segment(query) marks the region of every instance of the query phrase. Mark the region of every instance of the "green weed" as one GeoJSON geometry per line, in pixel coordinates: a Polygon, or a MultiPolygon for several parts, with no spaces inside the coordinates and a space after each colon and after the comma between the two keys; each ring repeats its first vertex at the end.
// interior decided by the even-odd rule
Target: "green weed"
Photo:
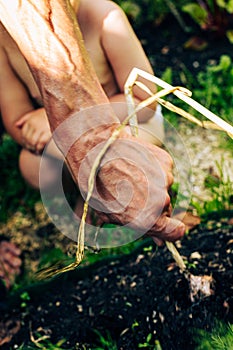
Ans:
{"type": "Polygon", "coordinates": [[[99,346],[93,348],[93,350],[117,350],[118,348],[115,340],[112,339],[111,335],[107,330],[106,335],[107,336],[103,336],[98,330],[94,330],[94,331],[97,335],[99,339],[98,340],[100,344],[99,346]]]}
{"type": "Polygon", "coordinates": [[[21,293],[20,297],[21,301],[21,305],[20,303],[21,308],[26,308],[28,305],[28,303],[31,299],[29,294],[26,290],[25,292],[21,293]]]}
{"type": "Polygon", "coordinates": [[[209,174],[205,179],[205,187],[209,192],[209,199],[203,201],[199,200],[192,199],[192,205],[197,211],[200,216],[216,211],[231,210],[233,209],[233,182],[230,177],[228,170],[224,165],[224,161],[222,158],[221,162],[216,162],[216,166],[217,170],[216,174],[209,174]]]}
{"type": "Polygon", "coordinates": [[[143,348],[157,350],[162,350],[162,348],[159,341],[158,340],[152,341],[152,335],[153,334],[149,333],[146,338],[146,341],[144,343],[140,343],[138,344],[138,348],[143,348]],[[153,345],[152,343],[153,341],[153,345]]]}
{"type": "MultiPolygon", "coordinates": [[[[198,73],[196,77],[191,74],[189,70],[184,67],[183,71],[178,74],[169,67],[165,70],[161,77],[165,81],[172,85],[183,85],[191,91],[193,99],[195,100],[232,125],[233,121],[233,63],[231,58],[227,55],[222,55],[219,60],[219,62],[214,61],[210,61],[205,70],[198,73]]],[[[207,120],[205,118],[179,99],[172,95],[168,95],[165,99],[192,114],[200,120],[207,120]]],[[[164,108],[164,114],[169,123],[171,123],[174,127],[178,128],[180,124],[184,119],[176,114],[164,108]]],[[[219,139],[219,147],[228,149],[228,150],[233,152],[233,140],[225,133],[221,131],[219,139]]],[[[189,122],[187,122],[187,127],[193,127],[196,125],[189,122]]],[[[218,132],[213,130],[213,133],[218,132]]]]}
{"type": "Polygon", "coordinates": [[[182,7],[188,0],[180,0],[179,2],[172,0],[135,0],[131,1],[117,0],[114,2],[116,2],[120,5],[127,15],[132,21],[134,26],[142,26],[146,24],[151,23],[155,25],[159,25],[166,18],[168,14],[172,14],[181,26],[185,32],[187,28],[182,17],[182,7]]]}
{"type": "Polygon", "coordinates": [[[39,334],[37,334],[38,338],[33,340],[33,342],[32,343],[27,345],[23,344],[22,344],[16,349],[21,350],[36,350],[40,349],[45,350],[70,350],[66,348],[64,348],[62,346],[65,342],[65,340],[64,339],[60,340],[55,344],[54,344],[48,340],[47,336],[42,336],[39,334]]]}
{"type": "Polygon", "coordinates": [[[21,175],[18,167],[19,147],[12,139],[9,135],[5,134],[2,137],[0,144],[0,162],[1,166],[0,179],[0,221],[6,221],[10,213],[14,213],[15,211],[19,210],[23,212],[31,212],[34,210],[34,206],[35,202],[39,200],[39,193],[28,186],[23,179],[21,175]]]}
{"type": "Polygon", "coordinates": [[[218,37],[227,37],[232,44],[233,42],[233,32],[231,23],[233,15],[233,0],[198,0],[195,2],[189,2],[185,4],[182,8],[182,10],[190,15],[190,16],[203,32],[207,32],[218,37]]]}
{"type": "Polygon", "coordinates": [[[218,323],[215,327],[211,333],[203,330],[199,330],[197,331],[197,335],[195,338],[197,345],[197,346],[196,350],[233,350],[233,326],[232,324],[228,324],[218,323]]]}
{"type": "Polygon", "coordinates": [[[211,109],[212,112],[215,113],[225,120],[231,123],[233,122],[233,97],[233,68],[232,59],[226,55],[222,55],[218,63],[214,62],[211,63],[207,66],[205,71],[201,72],[197,75],[197,80],[198,84],[193,90],[193,96],[198,102],[202,104],[207,108],[211,109]]]}
{"type": "Polygon", "coordinates": [[[141,18],[141,7],[136,3],[138,2],[131,1],[127,1],[119,0],[117,1],[116,1],[120,6],[125,13],[129,19],[135,23],[137,23],[141,18]]]}

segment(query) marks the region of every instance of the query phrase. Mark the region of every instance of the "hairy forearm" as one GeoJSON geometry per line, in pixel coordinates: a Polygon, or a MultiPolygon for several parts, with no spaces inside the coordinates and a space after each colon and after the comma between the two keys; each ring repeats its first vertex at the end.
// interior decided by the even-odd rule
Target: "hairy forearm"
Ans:
{"type": "MultiPolygon", "coordinates": [[[[40,88],[52,129],[54,129],[72,113],[77,112],[81,109],[99,104],[104,104],[109,102],[102,89],[85,49],[79,28],[68,1],[54,0],[49,1],[33,0],[22,2],[19,0],[13,0],[9,2],[0,0],[1,19],[7,29],[16,41],[27,61],[40,88]]],[[[109,116],[110,123],[118,121],[112,112],[109,116]]]]}
{"type": "MultiPolygon", "coordinates": [[[[77,125],[66,124],[64,132],[59,131],[59,136],[55,140],[62,152],[66,152],[65,148],[70,138],[67,128],[72,132],[76,127],[87,133],[92,133],[91,140],[84,148],[82,138],[76,142],[67,156],[69,165],[77,167],[79,157],[76,153],[85,148],[85,154],[89,147],[93,147],[102,140],[106,140],[110,135],[114,127],[119,121],[112,110],[99,82],[85,49],[80,31],[70,5],[69,1],[55,0],[48,1],[36,0],[25,1],[15,0],[8,2],[0,0],[0,6],[1,20],[19,46],[29,65],[41,92],[51,128],[53,131],[66,120],[73,115],[83,109],[105,103],[100,115],[96,115],[94,119],[99,118],[102,126],[93,128],[93,118],[82,117],[76,116],[77,125]],[[102,119],[106,120],[103,128],[102,119]]],[[[82,157],[82,151],[79,155],[82,157]]]]}
{"type": "MultiPolygon", "coordinates": [[[[74,18],[69,1],[57,0],[29,0],[25,1],[15,0],[8,1],[0,0],[0,18],[5,26],[16,41],[29,64],[41,92],[52,130],[55,131],[55,140],[58,146],[66,157],[75,180],[83,180],[81,189],[87,190],[87,181],[93,161],[96,157],[106,141],[119,124],[119,120],[112,109],[94,71],[84,47],[80,31],[77,24],[73,25],[74,18]]],[[[172,184],[172,162],[167,153],[160,149],[144,144],[129,136],[126,132],[122,132],[119,139],[109,149],[96,178],[96,183],[101,196],[94,195],[101,205],[98,209],[107,208],[106,216],[112,221],[123,224],[130,223],[134,228],[142,227],[142,232],[152,231],[159,240],[164,239],[175,240],[184,234],[184,227],[179,225],[168,218],[170,211],[170,200],[166,190],[172,184]],[[122,189],[122,195],[118,196],[118,186],[122,189]]]]}

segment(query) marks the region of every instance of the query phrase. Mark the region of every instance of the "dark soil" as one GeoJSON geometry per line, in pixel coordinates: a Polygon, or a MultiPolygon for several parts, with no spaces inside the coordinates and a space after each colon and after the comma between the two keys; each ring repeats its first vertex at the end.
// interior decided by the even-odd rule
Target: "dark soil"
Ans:
{"type": "MultiPolygon", "coordinates": [[[[179,271],[166,247],[158,248],[148,239],[135,251],[129,255],[106,259],[94,266],[81,268],[75,272],[61,276],[48,283],[37,285],[27,289],[30,299],[25,307],[20,307],[20,300],[15,296],[9,300],[9,310],[5,310],[5,319],[21,320],[21,329],[10,344],[12,348],[24,343],[25,347],[30,341],[30,331],[35,336],[36,332],[49,335],[52,344],[61,339],[67,339],[62,347],[72,349],[94,349],[98,343],[98,337],[94,330],[98,330],[105,338],[109,333],[117,345],[117,349],[129,350],[138,348],[139,344],[145,343],[148,335],[153,334],[148,344],[152,346],[158,339],[163,350],[178,350],[195,349],[195,337],[198,329],[211,330],[217,319],[226,322],[233,322],[233,298],[232,287],[233,265],[233,226],[231,212],[217,220],[211,219],[195,228],[182,240],[179,250],[187,259],[191,273],[198,276],[208,275],[213,277],[212,292],[211,296],[197,295],[192,303],[190,296],[190,289],[188,281],[179,271]]],[[[113,345],[109,345],[105,349],[113,349],[113,345]]],[[[9,344],[2,349],[10,349],[9,344]]]]}
{"type": "MultiPolygon", "coordinates": [[[[233,272],[233,229],[232,212],[226,213],[213,213],[213,217],[204,222],[186,236],[179,245],[179,251],[187,260],[192,273],[199,276],[208,275],[213,277],[212,294],[207,297],[198,294],[191,302],[189,284],[187,280],[179,271],[171,255],[165,247],[158,248],[149,240],[145,240],[137,250],[128,255],[106,258],[99,263],[88,267],[80,267],[77,271],[63,275],[47,283],[36,284],[26,289],[30,298],[23,306],[20,297],[22,290],[10,297],[1,305],[0,314],[1,328],[7,326],[7,321],[11,320],[12,324],[8,326],[14,328],[14,321],[19,330],[10,343],[4,345],[2,349],[15,349],[23,343],[23,350],[40,336],[48,335],[53,344],[62,339],[66,340],[62,347],[69,349],[95,349],[100,343],[96,330],[106,338],[110,337],[117,344],[116,349],[133,350],[141,347],[155,349],[155,341],[159,341],[163,350],[191,350],[196,348],[195,338],[199,329],[211,331],[216,321],[233,322],[233,292],[232,288],[233,272]],[[152,338],[146,339],[150,333],[152,338]]],[[[169,19],[161,28],[141,28],[139,37],[143,40],[145,48],[151,59],[158,77],[169,65],[179,75],[185,68],[195,74],[200,68],[204,69],[209,60],[218,60],[222,53],[231,55],[233,49],[226,40],[210,41],[208,47],[202,52],[185,50],[182,46],[191,35],[183,32],[174,19],[169,19]]],[[[51,224],[42,228],[43,238],[38,230],[38,241],[46,240],[52,228],[51,224]]],[[[105,346],[99,345],[100,349],[114,349],[114,344],[105,346]]]]}

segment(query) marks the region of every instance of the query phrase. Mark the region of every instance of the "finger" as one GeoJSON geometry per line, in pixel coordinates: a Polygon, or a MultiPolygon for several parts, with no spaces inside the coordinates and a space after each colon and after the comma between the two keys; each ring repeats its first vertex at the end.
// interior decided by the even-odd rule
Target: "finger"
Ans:
{"type": "Polygon", "coordinates": [[[27,122],[27,124],[24,125],[22,129],[22,136],[25,141],[27,145],[31,146],[35,146],[35,141],[33,140],[33,136],[35,132],[35,129],[31,127],[30,127],[27,122]]]}
{"type": "Polygon", "coordinates": [[[42,143],[46,144],[51,141],[51,136],[52,138],[51,132],[52,131],[48,130],[43,132],[42,133],[40,137],[40,142],[44,142],[42,143]]]}
{"type": "Polygon", "coordinates": [[[36,147],[36,151],[41,152],[42,152],[47,144],[50,140],[51,139],[51,135],[48,133],[42,133],[40,136],[40,137],[37,142],[36,147]]]}
{"type": "Polygon", "coordinates": [[[169,187],[173,184],[174,180],[173,171],[173,160],[170,155],[167,152],[160,148],[155,146],[157,148],[155,148],[153,153],[154,155],[157,159],[160,165],[162,170],[166,175],[167,187],[169,187]]]}
{"type": "Polygon", "coordinates": [[[35,152],[36,151],[37,143],[35,142],[36,141],[30,138],[30,140],[27,135],[27,138],[23,138],[23,147],[28,150],[32,152],[35,152]]]}
{"type": "Polygon", "coordinates": [[[164,199],[162,200],[164,201],[160,201],[161,208],[163,208],[160,212],[160,213],[156,218],[156,226],[159,221],[157,221],[162,219],[158,216],[161,215],[162,217],[166,216],[170,217],[172,213],[173,208],[172,207],[171,202],[171,198],[167,191],[166,193],[164,190],[164,194],[163,197],[162,196],[160,197],[164,199]],[[165,198],[164,196],[165,194],[165,198]]]}
{"type": "Polygon", "coordinates": [[[25,115],[23,116],[18,120],[16,121],[15,126],[20,128],[21,127],[23,126],[25,122],[29,119],[29,115],[25,115]]]}
{"type": "Polygon", "coordinates": [[[29,146],[34,148],[35,150],[37,142],[39,138],[39,134],[34,130],[30,129],[28,132],[26,138],[27,136],[27,142],[29,146]]]}
{"type": "Polygon", "coordinates": [[[165,226],[164,235],[164,239],[168,241],[173,242],[180,239],[184,236],[185,232],[186,229],[184,224],[180,221],[173,218],[172,218],[165,216],[164,219],[166,227],[165,226]]]}
{"type": "Polygon", "coordinates": [[[35,147],[35,151],[37,155],[38,153],[38,155],[42,153],[45,147],[44,143],[38,142],[35,147]]]}
{"type": "Polygon", "coordinates": [[[171,201],[170,197],[168,193],[167,194],[166,192],[164,201],[163,205],[163,209],[164,208],[162,212],[163,212],[162,216],[163,215],[171,216],[169,215],[171,208],[171,201]]]}
{"type": "Polygon", "coordinates": [[[152,236],[153,241],[159,246],[162,246],[164,243],[164,241],[154,236],[152,236]]]}
{"type": "Polygon", "coordinates": [[[30,142],[31,146],[34,146],[36,150],[37,146],[37,142],[38,143],[40,139],[41,133],[34,130],[31,134],[30,138],[30,142]]]}
{"type": "Polygon", "coordinates": [[[154,145],[153,153],[157,158],[160,162],[161,160],[161,165],[165,172],[170,172],[172,173],[173,168],[174,164],[173,160],[170,154],[166,151],[159,147],[155,146],[154,145]]]}
{"type": "Polygon", "coordinates": [[[23,125],[21,131],[22,138],[26,141],[28,140],[28,136],[29,130],[30,127],[29,127],[28,123],[27,123],[23,125]]]}
{"type": "Polygon", "coordinates": [[[172,173],[173,172],[167,172],[166,176],[167,186],[168,189],[171,187],[174,181],[174,177],[172,173]]]}
{"type": "Polygon", "coordinates": [[[166,213],[169,218],[172,214],[173,208],[170,202],[166,209],[166,213]]]}

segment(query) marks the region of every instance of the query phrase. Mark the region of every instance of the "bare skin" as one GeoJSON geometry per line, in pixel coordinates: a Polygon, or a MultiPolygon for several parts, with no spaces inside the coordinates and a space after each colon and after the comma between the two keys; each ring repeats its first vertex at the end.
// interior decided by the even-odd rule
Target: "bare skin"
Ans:
{"type": "MultiPolygon", "coordinates": [[[[71,0],[73,7],[80,26],[86,48],[93,64],[99,81],[110,101],[114,103],[113,107],[118,117],[122,121],[127,114],[124,92],[124,83],[133,67],[137,67],[153,74],[151,66],[141,46],[126,17],[116,4],[109,1],[101,0],[96,1],[94,7],[91,0],[71,0]]],[[[2,118],[7,130],[12,137],[24,147],[20,157],[20,167],[22,174],[31,185],[37,188],[39,187],[39,178],[40,154],[51,137],[51,132],[39,90],[28,67],[17,46],[1,24],[0,29],[0,60],[3,73],[0,78],[0,101],[2,118]],[[35,110],[31,99],[35,100],[41,108],[35,110]]],[[[146,128],[157,134],[162,139],[163,128],[160,121],[152,118],[156,105],[152,105],[150,110],[139,112],[140,136],[150,142],[155,143],[159,141],[141,128],[146,128]]],[[[149,96],[136,86],[134,90],[135,102],[137,103],[149,96]]],[[[52,155],[58,158],[63,158],[55,146],[51,150],[52,155]]],[[[155,85],[142,80],[152,91],[156,90],[155,85]]]]}
{"type": "Polygon", "coordinates": [[[0,278],[5,281],[5,286],[8,290],[12,284],[13,283],[16,276],[19,275],[20,271],[20,267],[22,263],[20,257],[20,253],[21,255],[20,249],[16,247],[13,243],[5,241],[0,242],[0,278]]]}
{"type": "MultiPolygon", "coordinates": [[[[82,191],[87,192],[85,180],[89,175],[91,165],[96,155],[91,156],[89,151],[102,142],[108,140],[113,131],[119,126],[119,120],[109,103],[107,96],[104,92],[83,44],[82,36],[77,23],[73,25],[74,17],[68,2],[60,0],[45,2],[41,0],[24,2],[12,0],[10,4],[0,0],[1,19],[4,25],[18,44],[23,54],[28,62],[41,93],[52,130],[56,129],[59,125],[84,107],[97,106],[105,103],[104,113],[99,121],[99,127],[92,128],[93,123],[92,118],[80,118],[78,122],[79,128],[87,131],[71,147],[66,157],[67,162],[74,179],[79,186],[78,173],[83,160],[87,157],[89,162],[85,168],[83,174],[82,191]],[[32,20],[34,29],[30,32],[32,20]]],[[[159,244],[165,240],[174,241],[182,237],[185,230],[184,225],[170,217],[171,210],[170,201],[167,191],[173,181],[172,170],[172,161],[169,155],[160,148],[134,138],[125,131],[122,131],[118,141],[113,144],[107,153],[108,156],[113,156],[114,161],[110,161],[101,168],[97,175],[98,190],[105,201],[119,201],[115,189],[116,179],[124,180],[131,184],[133,189],[133,194],[132,198],[124,209],[124,202],[118,204],[125,210],[117,212],[99,213],[105,220],[123,225],[133,221],[135,228],[145,228],[155,241],[159,244]],[[146,215],[138,223],[136,219],[147,205],[146,215]],[[127,154],[128,158],[119,159],[119,149],[121,154],[127,154]],[[148,185],[150,192],[150,200],[148,205],[148,185]],[[141,151],[142,147],[146,151],[146,157],[141,151]]],[[[60,150],[64,153],[72,129],[70,125],[60,133],[55,141],[60,150]]],[[[97,114],[96,118],[100,118],[97,114]]]]}

